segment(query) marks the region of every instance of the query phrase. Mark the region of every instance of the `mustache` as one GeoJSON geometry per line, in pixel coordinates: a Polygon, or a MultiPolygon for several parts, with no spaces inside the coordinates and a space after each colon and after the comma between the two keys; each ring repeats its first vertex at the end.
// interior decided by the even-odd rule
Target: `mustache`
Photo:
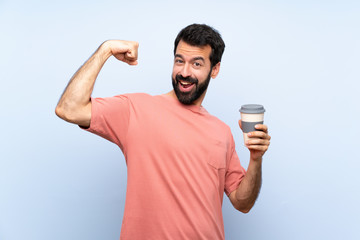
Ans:
{"type": "Polygon", "coordinates": [[[198,84],[198,79],[190,77],[191,76],[187,77],[184,77],[179,74],[178,76],[177,74],[175,78],[177,82],[181,80],[182,81],[186,81],[186,82],[198,84]]]}

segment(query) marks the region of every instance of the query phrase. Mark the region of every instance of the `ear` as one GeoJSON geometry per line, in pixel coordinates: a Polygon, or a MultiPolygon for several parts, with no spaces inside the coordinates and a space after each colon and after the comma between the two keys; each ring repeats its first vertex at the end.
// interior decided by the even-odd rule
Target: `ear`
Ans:
{"type": "Polygon", "coordinates": [[[218,62],[212,69],[211,74],[211,78],[214,78],[212,79],[216,78],[220,70],[220,62],[218,62]]]}

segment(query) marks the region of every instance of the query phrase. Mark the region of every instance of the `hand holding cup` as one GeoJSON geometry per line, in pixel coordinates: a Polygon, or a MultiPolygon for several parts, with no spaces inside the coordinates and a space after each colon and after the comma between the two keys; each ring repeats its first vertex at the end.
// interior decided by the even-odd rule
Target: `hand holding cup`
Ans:
{"type": "Polygon", "coordinates": [[[241,116],[241,120],[239,120],[239,125],[243,132],[244,140],[244,144],[250,151],[252,159],[257,159],[262,157],[267,150],[270,143],[271,138],[268,134],[268,129],[266,125],[263,125],[264,119],[264,114],[265,110],[262,105],[254,104],[248,104],[242,106],[240,110],[241,116]]]}

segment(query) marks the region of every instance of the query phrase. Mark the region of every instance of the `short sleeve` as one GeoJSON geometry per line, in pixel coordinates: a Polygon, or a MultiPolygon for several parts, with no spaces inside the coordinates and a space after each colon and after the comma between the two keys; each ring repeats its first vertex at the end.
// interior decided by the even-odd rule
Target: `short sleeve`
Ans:
{"type": "Polygon", "coordinates": [[[92,105],[91,112],[91,116],[90,127],[85,129],[86,130],[102,137],[116,144],[124,151],[126,137],[129,123],[129,112],[130,101],[126,95],[119,95],[114,97],[102,98],[91,98],[92,105]]]}
{"type": "Polygon", "coordinates": [[[245,176],[246,172],[246,170],[242,167],[236,151],[235,148],[235,144],[232,137],[231,151],[230,158],[226,171],[225,176],[225,191],[226,195],[228,195],[235,190],[236,190],[242,180],[245,176]]]}

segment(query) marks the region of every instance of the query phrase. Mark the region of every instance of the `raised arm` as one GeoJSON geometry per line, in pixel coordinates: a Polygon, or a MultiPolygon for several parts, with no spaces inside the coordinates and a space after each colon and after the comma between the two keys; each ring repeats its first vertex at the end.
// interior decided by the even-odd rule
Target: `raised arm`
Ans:
{"type": "MultiPolygon", "coordinates": [[[[254,205],[260,191],[262,179],[262,158],[269,146],[271,137],[268,134],[268,130],[267,125],[259,124],[254,127],[258,130],[250,133],[249,134],[249,140],[246,145],[250,151],[250,160],[248,168],[245,176],[243,180],[239,184],[238,188],[229,195],[230,200],[234,207],[238,210],[245,213],[249,212],[254,205]]],[[[239,125],[241,129],[241,121],[239,121],[239,125]]]]}
{"type": "Polygon", "coordinates": [[[74,75],[69,82],[56,107],[55,111],[57,116],[58,116],[64,120],[85,127],[89,127],[91,118],[91,102],[90,100],[94,85],[97,77],[104,64],[110,56],[114,56],[119,60],[129,64],[130,65],[137,65],[138,49],[138,43],[132,41],[110,40],[103,43],[96,51],[74,75]]]}

